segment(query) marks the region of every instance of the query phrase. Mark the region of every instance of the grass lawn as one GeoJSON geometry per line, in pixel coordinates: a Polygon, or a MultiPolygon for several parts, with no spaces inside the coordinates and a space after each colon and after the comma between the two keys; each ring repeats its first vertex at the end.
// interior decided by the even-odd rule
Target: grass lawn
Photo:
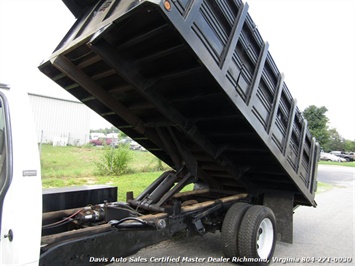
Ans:
{"type": "Polygon", "coordinates": [[[340,166],[355,167],[355,161],[351,162],[333,162],[323,161],[319,161],[319,164],[324,165],[333,165],[340,166]]]}
{"type": "Polygon", "coordinates": [[[158,177],[160,176],[162,172],[141,172],[143,173],[128,174],[117,177],[118,176],[102,176],[80,177],[73,178],[71,177],[66,177],[60,178],[56,177],[44,178],[42,180],[42,186],[45,188],[57,187],[74,186],[87,185],[104,184],[113,186],[118,187],[118,201],[125,201],[126,197],[126,192],[133,191],[134,195],[135,196],[139,195],[142,191],[158,177]]]}
{"type": "Polygon", "coordinates": [[[101,147],[76,147],[72,146],[62,147],[54,147],[50,145],[43,145],[41,152],[41,160],[42,184],[43,188],[72,186],[106,184],[118,187],[119,200],[125,200],[126,191],[133,191],[134,195],[138,195],[142,191],[166,170],[170,168],[165,164],[160,162],[155,156],[148,152],[136,151],[129,151],[131,160],[128,166],[128,174],[117,176],[102,176],[98,175],[95,163],[104,155],[105,150],[101,147]],[[164,170],[159,170],[162,166],[164,170]]]}
{"type": "MultiPolygon", "coordinates": [[[[166,170],[170,169],[167,165],[163,164],[164,170],[160,170],[162,165],[156,157],[149,152],[135,151],[129,151],[131,158],[132,158],[128,166],[128,174],[117,176],[101,176],[97,174],[95,162],[99,161],[105,151],[103,148],[86,146],[82,147],[66,146],[68,147],[54,147],[50,145],[43,145],[41,152],[42,176],[42,185],[44,188],[85,185],[106,184],[118,187],[119,201],[125,201],[126,191],[133,191],[135,197],[140,193],[166,170]]],[[[317,194],[329,190],[334,186],[319,182],[317,194]]],[[[325,162],[321,161],[320,164],[331,165],[337,165],[355,167],[355,162],[340,163],[332,162],[325,162]]],[[[183,190],[191,190],[193,185],[191,185],[183,190]]]]}
{"type": "MultiPolygon", "coordinates": [[[[41,156],[41,163],[42,177],[45,178],[70,178],[97,176],[98,172],[95,163],[99,161],[104,154],[105,150],[103,147],[92,147],[88,146],[78,147],[74,146],[58,147],[54,147],[50,145],[42,145],[41,156]]],[[[129,151],[130,156],[132,159],[129,164],[128,171],[129,173],[144,172],[150,172],[159,170],[161,166],[165,169],[169,169],[167,165],[161,162],[152,154],[148,152],[138,151],[129,151]]]]}
{"type": "Polygon", "coordinates": [[[89,176],[93,175],[96,170],[95,167],[94,162],[99,159],[102,154],[103,154],[101,149],[68,146],[64,147],[54,147],[50,145],[42,145],[41,154],[41,166],[42,178],[63,178],[74,177],[89,176]]]}

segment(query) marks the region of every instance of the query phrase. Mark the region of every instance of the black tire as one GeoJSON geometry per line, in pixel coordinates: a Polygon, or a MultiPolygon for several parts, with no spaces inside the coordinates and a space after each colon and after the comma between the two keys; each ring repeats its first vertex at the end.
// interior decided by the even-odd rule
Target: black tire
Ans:
{"type": "Polygon", "coordinates": [[[271,260],[275,248],[276,240],[276,220],[274,214],[270,208],[264,206],[256,205],[248,209],[244,216],[240,226],[238,238],[238,244],[239,256],[243,258],[249,258],[248,262],[244,262],[245,265],[267,265],[271,260]]]}
{"type": "Polygon", "coordinates": [[[232,205],[227,212],[224,219],[222,226],[221,235],[224,255],[228,258],[238,257],[238,234],[241,222],[245,213],[252,206],[246,203],[241,203],[239,202],[232,205]]]}

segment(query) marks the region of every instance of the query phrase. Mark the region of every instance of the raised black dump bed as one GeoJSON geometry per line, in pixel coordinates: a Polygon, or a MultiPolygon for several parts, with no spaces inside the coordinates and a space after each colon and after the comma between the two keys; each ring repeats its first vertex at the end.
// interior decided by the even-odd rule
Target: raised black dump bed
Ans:
{"type": "Polygon", "coordinates": [[[314,198],[316,187],[317,166],[319,147],[309,132],[305,121],[268,50],[268,44],[262,38],[247,11],[249,6],[239,1],[213,0],[129,1],[110,0],[102,1],[69,1],[64,1],[78,19],[48,61],[40,65],[40,70],[51,79],[177,171],[189,172],[188,180],[207,184],[212,189],[233,194],[246,192],[255,199],[267,191],[287,192],[294,195],[294,205],[316,205],[314,198]]]}
{"type": "MultiPolygon", "coordinates": [[[[108,257],[126,257],[144,247],[172,237],[176,233],[186,231],[189,235],[220,231],[224,255],[228,258],[249,258],[256,265],[264,265],[271,260],[277,239],[292,243],[293,210],[296,205],[315,206],[315,196],[319,147],[308,131],[306,122],[302,116],[268,50],[268,44],[264,42],[247,12],[249,6],[238,0],[165,0],[146,1],[120,0],[62,0],[78,19],[49,59],[39,67],[42,72],[103,117],[171,166],[172,170],[164,173],[136,197],[127,192],[127,202],[108,202],[107,198],[99,199],[104,203],[73,209],[59,210],[44,213],[40,265],[87,265],[91,258],[105,258],[101,262],[109,263],[108,257]],[[188,183],[196,183],[196,190],[180,192],[188,183]]],[[[72,198],[60,194],[70,202],[72,198]]]]}

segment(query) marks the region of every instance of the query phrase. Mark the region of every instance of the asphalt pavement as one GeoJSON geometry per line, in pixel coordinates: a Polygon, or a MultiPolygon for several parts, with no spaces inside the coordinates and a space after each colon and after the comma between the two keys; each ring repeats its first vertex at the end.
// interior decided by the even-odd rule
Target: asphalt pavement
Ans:
{"type": "MultiPolygon", "coordinates": [[[[317,208],[300,206],[294,213],[294,235],[293,244],[288,244],[281,242],[277,242],[272,265],[310,265],[317,264],[340,265],[355,265],[354,249],[355,245],[354,233],[355,229],[354,220],[354,190],[355,168],[323,165],[319,165],[318,180],[332,184],[333,188],[328,191],[316,194],[317,208]]],[[[223,256],[222,246],[219,232],[188,238],[179,235],[173,239],[143,249],[134,255],[126,258],[128,262],[122,263],[116,263],[111,265],[125,265],[130,262],[135,265],[203,265],[207,264],[216,265],[239,265],[231,262],[226,262],[223,256]]]]}

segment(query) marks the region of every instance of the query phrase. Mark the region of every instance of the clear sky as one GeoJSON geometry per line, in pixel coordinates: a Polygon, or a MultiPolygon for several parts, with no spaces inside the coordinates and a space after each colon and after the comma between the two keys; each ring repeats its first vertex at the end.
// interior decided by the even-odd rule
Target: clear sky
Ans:
{"type": "MultiPolygon", "coordinates": [[[[329,110],[326,114],[330,120],[330,127],[335,127],[342,136],[355,141],[355,0],[248,0],[249,12],[257,26],[264,40],[269,42],[270,46],[269,50],[280,71],[284,73],[287,85],[302,111],[309,105],[324,106],[329,110]]],[[[60,0],[0,0],[0,82],[9,84],[15,89],[22,89],[30,92],[65,98],[71,96],[42,74],[37,68],[41,61],[47,59],[74,22],[74,18],[70,12],[60,0]]],[[[93,119],[92,128],[109,126],[96,118],[93,119]]]]}

